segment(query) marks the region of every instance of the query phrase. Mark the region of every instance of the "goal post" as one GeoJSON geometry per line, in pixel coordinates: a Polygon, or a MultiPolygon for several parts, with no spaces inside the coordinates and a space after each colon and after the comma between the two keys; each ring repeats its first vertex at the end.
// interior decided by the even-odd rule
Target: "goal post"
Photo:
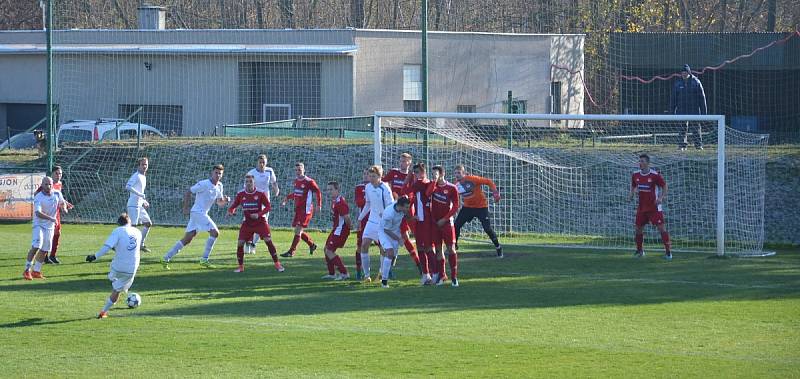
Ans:
{"type": "MultiPolygon", "coordinates": [[[[723,115],[616,115],[528,114],[405,112],[376,112],[374,126],[376,164],[392,163],[401,150],[423,151],[422,142],[412,136],[423,131],[431,134],[429,165],[442,164],[450,171],[455,164],[467,164],[468,170],[493,179],[504,189],[504,200],[489,207],[498,230],[507,235],[552,234],[567,238],[600,230],[596,243],[579,243],[579,247],[631,249],[635,206],[617,204],[630,187],[630,175],[636,168],[639,153],[652,155],[654,168],[665,176],[669,189],[665,206],[668,229],[674,226],[673,239],[674,250],[714,252],[718,255],[763,255],[765,170],[767,135],[746,133],[727,128],[723,115]],[[582,213],[594,216],[604,215],[605,219],[594,219],[595,223],[606,223],[594,228],[564,217],[574,217],[582,213]],[[530,195],[549,206],[534,205],[530,211],[525,209],[532,202],[520,191],[535,190],[530,195]],[[692,142],[702,138],[706,144],[703,150],[693,149],[692,142]],[[685,132],[689,143],[689,150],[678,150],[685,132]],[[569,193],[578,198],[575,209],[560,209],[570,207],[569,193]],[[550,223],[555,227],[539,228],[536,223],[550,223]],[[610,207],[612,212],[597,211],[596,207],[610,207]],[[504,206],[505,198],[513,203],[504,206]]],[[[657,249],[658,238],[648,238],[652,248],[657,249]]],[[[561,245],[573,246],[569,241],[561,245]]]]}

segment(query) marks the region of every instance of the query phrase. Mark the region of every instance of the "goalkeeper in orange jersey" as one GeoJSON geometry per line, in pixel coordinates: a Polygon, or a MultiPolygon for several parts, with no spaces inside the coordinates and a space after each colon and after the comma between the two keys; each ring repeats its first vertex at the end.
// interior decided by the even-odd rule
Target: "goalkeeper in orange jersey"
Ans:
{"type": "Polygon", "coordinates": [[[495,202],[499,202],[501,197],[498,189],[495,183],[490,179],[478,176],[467,174],[464,165],[455,165],[454,176],[456,180],[455,184],[460,196],[463,200],[463,204],[455,220],[455,226],[456,240],[459,239],[461,230],[464,225],[477,217],[479,220],[485,232],[489,237],[494,245],[496,250],[497,257],[503,258],[503,251],[496,234],[492,227],[489,215],[487,198],[483,192],[482,187],[484,185],[488,186],[492,192],[493,198],[495,202]]]}

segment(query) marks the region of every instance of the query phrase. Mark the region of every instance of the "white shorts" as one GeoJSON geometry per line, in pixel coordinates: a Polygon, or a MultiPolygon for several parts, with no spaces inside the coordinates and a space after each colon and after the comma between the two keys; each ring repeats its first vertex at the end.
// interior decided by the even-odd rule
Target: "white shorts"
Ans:
{"type": "Polygon", "coordinates": [[[108,278],[112,283],[112,287],[114,291],[121,292],[127,292],[132,285],[134,280],[135,274],[126,273],[118,272],[112,269],[108,274],[108,278]]]}
{"type": "Polygon", "coordinates": [[[396,255],[398,253],[399,241],[393,239],[381,231],[380,234],[380,240],[379,238],[380,243],[384,250],[393,250],[396,255]]]}
{"type": "Polygon", "coordinates": [[[185,230],[186,232],[199,231],[205,231],[218,230],[217,226],[207,213],[191,212],[189,222],[185,230]]]}
{"type": "Polygon", "coordinates": [[[34,225],[32,231],[32,240],[31,244],[32,248],[36,248],[42,251],[50,252],[55,231],[55,228],[45,228],[38,225],[34,225]]]}
{"type": "Polygon", "coordinates": [[[131,222],[131,225],[135,226],[146,223],[151,223],[150,217],[147,211],[143,206],[139,205],[140,206],[128,206],[127,209],[131,222]]]}
{"type": "Polygon", "coordinates": [[[382,230],[379,223],[370,222],[368,221],[365,226],[362,235],[362,240],[368,238],[373,241],[380,241],[380,234],[382,234],[382,230]]]}

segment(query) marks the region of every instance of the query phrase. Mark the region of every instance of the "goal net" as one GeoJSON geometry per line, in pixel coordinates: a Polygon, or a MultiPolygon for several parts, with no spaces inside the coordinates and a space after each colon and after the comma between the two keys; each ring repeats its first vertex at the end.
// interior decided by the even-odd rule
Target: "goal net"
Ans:
{"type": "MultiPolygon", "coordinates": [[[[463,164],[469,173],[490,178],[498,185],[503,198],[498,203],[490,202],[492,222],[504,243],[527,244],[541,243],[593,248],[634,249],[634,224],[636,200],[628,201],[632,173],[638,169],[638,157],[642,152],[651,155],[651,167],[663,175],[669,187],[663,208],[674,251],[714,251],[720,254],[761,255],[764,241],[764,200],[768,135],[746,133],[725,127],[723,116],[566,115],[537,115],[379,112],[375,117],[375,163],[391,163],[401,152],[409,152],[429,165],[442,165],[450,181],[454,165],[463,164]],[[680,149],[688,124],[688,149],[680,149]]],[[[663,251],[658,233],[652,227],[645,230],[645,250],[663,251]]],[[[480,237],[484,232],[475,221],[464,228],[465,235],[480,237]]]]}

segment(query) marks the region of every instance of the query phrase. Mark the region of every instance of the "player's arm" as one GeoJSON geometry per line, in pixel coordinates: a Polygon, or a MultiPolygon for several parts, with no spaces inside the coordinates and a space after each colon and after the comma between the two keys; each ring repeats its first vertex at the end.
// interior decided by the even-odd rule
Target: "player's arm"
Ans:
{"type": "Polygon", "coordinates": [[[350,230],[355,230],[349,214],[344,214],[343,218],[345,223],[350,230]]]}
{"type": "Polygon", "coordinates": [[[146,195],[142,192],[138,191],[135,187],[136,182],[137,180],[136,175],[133,175],[126,184],[126,190],[132,194],[143,199],[146,199],[146,195]]]}
{"type": "Polygon", "coordinates": [[[499,190],[496,185],[491,179],[483,177],[476,177],[479,178],[479,185],[487,185],[492,193],[495,202],[499,202],[501,198],[499,190]]]}
{"type": "Polygon", "coordinates": [[[389,185],[385,183],[380,184],[385,187],[383,192],[382,190],[382,192],[383,200],[384,204],[391,204],[395,202],[395,199],[394,195],[395,195],[392,191],[389,185]]]}
{"type": "Polygon", "coordinates": [[[271,181],[270,186],[274,193],[275,198],[279,198],[278,197],[280,193],[280,189],[278,185],[276,176],[275,175],[273,171],[270,181],[271,181]]]}
{"type": "Polygon", "coordinates": [[[68,213],[68,209],[70,209],[71,204],[67,202],[61,193],[62,192],[58,192],[59,203],[58,205],[62,212],[67,213],[68,213]]]}
{"type": "Polygon", "coordinates": [[[260,198],[261,206],[262,210],[258,213],[259,217],[263,217],[264,216],[271,211],[271,204],[269,200],[267,198],[266,194],[261,193],[260,198]]]}
{"type": "Polygon", "coordinates": [[[317,209],[322,210],[322,194],[320,189],[316,182],[313,180],[310,181],[311,190],[314,196],[316,201],[316,205],[317,209]]]}
{"type": "Polygon", "coordinates": [[[55,222],[56,220],[55,218],[48,215],[42,212],[41,204],[37,201],[34,201],[34,214],[39,218],[55,222]]]}
{"type": "Polygon", "coordinates": [[[86,262],[93,262],[107,253],[115,246],[117,242],[117,238],[116,233],[112,233],[101,248],[94,254],[86,256],[86,262]]]}
{"type": "Polygon", "coordinates": [[[241,202],[241,198],[238,192],[236,196],[235,196],[234,200],[229,207],[227,211],[228,215],[234,215],[241,202]]]}
{"type": "Polygon", "coordinates": [[[394,212],[383,212],[382,219],[383,230],[385,234],[396,241],[400,241],[400,237],[393,232],[394,226],[394,221],[391,215],[394,212]]]}
{"type": "Polygon", "coordinates": [[[439,220],[437,222],[438,225],[441,226],[448,222],[450,218],[454,217],[457,212],[459,208],[459,196],[457,191],[450,191],[450,199],[451,203],[450,206],[450,210],[439,220]]]}
{"type": "Polygon", "coordinates": [[[436,186],[436,182],[432,180],[428,183],[426,190],[425,188],[425,195],[428,196],[433,196],[431,195],[435,192],[436,186]]]}
{"type": "Polygon", "coordinates": [[[182,201],[182,206],[183,212],[184,214],[188,214],[190,209],[189,205],[190,203],[193,192],[194,191],[190,190],[185,192],[182,201]]]}
{"type": "Polygon", "coordinates": [[[365,190],[365,194],[364,199],[365,199],[364,206],[362,207],[358,217],[359,222],[363,220],[370,211],[371,205],[369,197],[366,192],[366,188],[365,190]]]}
{"type": "Polygon", "coordinates": [[[658,183],[656,183],[661,189],[659,196],[656,199],[656,204],[661,204],[666,196],[668,191],[668,188],[667,184],[663,178],[664,177],[659,177],[658,183]]]}

